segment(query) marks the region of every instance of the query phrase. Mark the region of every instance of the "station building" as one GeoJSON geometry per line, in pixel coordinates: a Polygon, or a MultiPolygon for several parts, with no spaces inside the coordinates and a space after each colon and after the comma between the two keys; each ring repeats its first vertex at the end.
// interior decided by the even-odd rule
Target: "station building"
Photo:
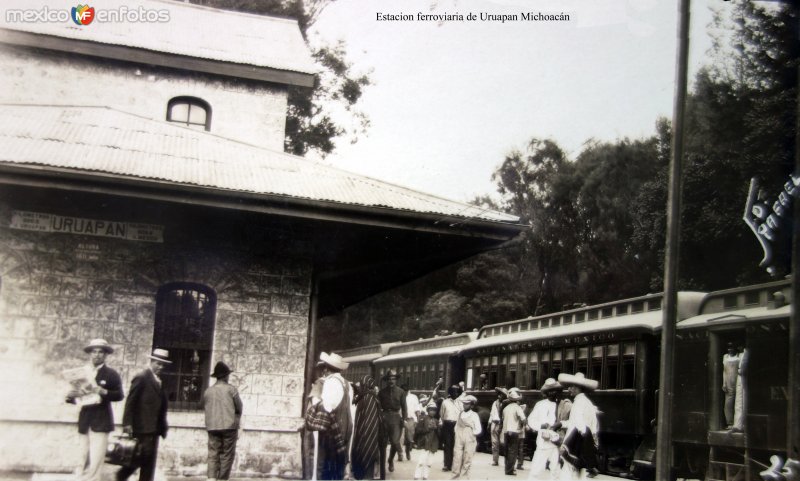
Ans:
{"type": "MultiPolygon", "coordinates": [[[[121,373],[126,391],[134,374],[145,367],[152,348],[167,348],[174,363],[164,377],[170,400],[169,435],[160,448],[159,468],[167,475],[205,475],[206,439],[201,401],[213,365],[221,359],[234,369],[231,382],[239,388],[245,407],[234,476],[302,477],[302,411],[317,353],[327,342],[316,338],[316,319],[441,267],[513,240],[523,228],[514,216],[458,203],[282,153],[289,89],[312,87],[317,70],[295,21],[224,11],[177,2],[139,0],[105,2],[96,9],[167,12],[168,21],[101,22],[99,14],[93,23],[23,21],[6,11],[55,8],[42,2],[6,1],[0,25],[0,220],[0,371],[8,388],[0,390],[0,470],[71,472],[77,461],[77,408],[63,402],[67,386],[61,371],[87,362],[81,347],[92,338],[104,337],[116,348],[107,363],[121,373]]],[[[124,404],[115,403],[115,415],[120,421],[124,404]]]]}

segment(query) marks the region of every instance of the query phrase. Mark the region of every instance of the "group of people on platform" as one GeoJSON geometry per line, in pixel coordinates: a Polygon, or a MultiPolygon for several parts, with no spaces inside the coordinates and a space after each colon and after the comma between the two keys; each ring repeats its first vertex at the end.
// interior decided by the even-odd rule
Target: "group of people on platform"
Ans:
{"type": "MultiPolygon", "coordinates": [[[[385,479],[395,471],[395,462],[411,461],[412,446],[418,451],[413,479],[429,479],[434,454],[443,449],[443,471],[452,473],[452,479],[469,479],[478,440],[484,429],[476,410],[477,399],[465,391],[463,383],[447,388],[447,398],[439,399],[440,378],[431,393],[418,396],[398,384],[398,374],[390,369],[384,377],[385,387],[379,390],[372,376],[366,375],[352,384],[342,375],[349,365],[338,354],[322,352],[317,366],[320,376],[311,391],[306,412],[306,438],[311,448],[307,466],[312,479],[385,479]]],[[[577,374],[559,374],[558,379],[548,378],[541,387],[542,398],[527,415],[521,403],[522,396],[519,388],[496,388],[497,398],[492,405],[488,425],[491,434],[493,465],[498,467],[501,447],[505,448],[505,475],[514,476],[523,465],[525,433],[529,431],[536,433],[536,444],[528,479],[580,479],[596,475],[598,436],[598,410],[586,395],[598,388],[598,382],[577,374]]]]}
{"type": "MultiPolygon", "coordinates": [[[[114,420],[111,402],[125,400],[122,422],[124,434],[135,440],[129,460],[116,473],[116,481],[124,481],[138,469],[140,481],[150,481],[154,479],[160,437],[166,439],[168,430],[167,416],[168,400],[161,375],[165,365],[173,364],[166,349],[154,349],[148,357],[148,366],[133,377],[127,397],[125,397],[121,378],[117,371],[106,365],[106,357],[115,351],[105,339],[94,339],[85,346],[84,351],[89,357],[89,366],[70,371],[86,372],[73,377],[73,388],[66,394],[66,402],[80,406],[78,425],[81,453],[81,463],[77,471],[77,481],[101,481],[110,435],[114,430],[114,420]]],[[[240,420],[243,407],[237,389],[228,383],[231,370],[224,362],[217,362],[212,375],[217,381],[204,392],[205,423],[208,435],[208,479],[215,480],[228,480],[234,459],[240,420]]]]}

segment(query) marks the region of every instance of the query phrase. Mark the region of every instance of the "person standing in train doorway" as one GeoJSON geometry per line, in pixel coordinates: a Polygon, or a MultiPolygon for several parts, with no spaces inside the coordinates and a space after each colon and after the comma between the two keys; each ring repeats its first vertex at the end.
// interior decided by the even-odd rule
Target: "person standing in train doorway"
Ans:
{"type": "Polygon", "coordinates": [[[520,405],[521,395],[518,389],[513,388],[509,390],[508,403],[503,411],[503,433],[506,447],[505,464],[505,475],[516,475],[517,458],[519,453],[520,436],[524,436],[524,425],[526,418],[524,411],[520,405]]]}
{"type": "Polygon", "coordinates": [[[544,398],[536,403],[528,419],[528,425],[532,431],[537,432],[536,447],[531,465],[529,480],[535,480],[558,479],[560,475],[559,452],[560,435],[559,431],[563,425],[558,419],[558,399],[563,386],[552,378],[548,378],[540,389],[544,398]],[[545,471],[549,468],[549,474],[545,471]]]}
{"type": "Polygon", "coordinates": [[[396,385],[398,376],[396,372],[390,369],[385,376],[388,385],[379,392],[378,399],[381,406],[383,417],[383,421],[390,446],[390,450],[388,458],[388,471],[394,472],[394,457],[396,453],[399,461],[403,461],[403,448],[401,440],[404,419],[407,417],[406,406],[406,392],[396,385]]]}
{"type": "Polygon", "coordinates": [[[599,384],[596,380],[587,379],[581,371],[574,375],[563,373],[558,375],[558,382],[567,386],[570,394],[574,399],[567,424],[567,431],[559,451],[560,456],[564,462],[561,479],[585,479],[588,473],[595,469],[597,464],[598,432],[599,426],[596,407],[585,394],[596,390],[599,384]]]}
{"type": "Polygon", "coordinates": [[[747,406],[747,372],[749,357],[749,352],[747,348],[740,345],[738,349],[740,359],[737,372],[737,379],[734,404],[734,424],[730,432],[739,433],[744,432],[747,406]]]}
{"type": "Polygon", "coordinates": [[[724,393],[724,413],[726,425],[726,429],[731,430],[734,426],[734,412],[738,373],[740,357],[733,342],[727,342],[727,351],[723,356],[723,372],[722,389],[724,393]]]}
{"type": "Polygon", "coordinates": [[[458,417],[462,410],[462,403],[456,400],[460,394],[460,390],[457,385],[453,385],[448,390],[448,398],[443,401],[440,408],[440,418],[441,434],[444,447],[443,452],[443,472],[451,471],[453,460],[453,454],[455,439],[455,428],[458,417]]]}

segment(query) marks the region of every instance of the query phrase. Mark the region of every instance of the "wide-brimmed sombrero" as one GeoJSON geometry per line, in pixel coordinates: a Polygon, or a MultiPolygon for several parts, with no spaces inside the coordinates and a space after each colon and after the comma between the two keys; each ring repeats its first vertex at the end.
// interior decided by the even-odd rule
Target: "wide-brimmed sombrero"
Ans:
{"type": "Polygon", "coordinates": [[[586,378],[582,371],[575,374],[560,373],[558,377],[558,382],[567,386],[578,386],[590,391],[596,390],[599,385],[598,381],[586,378]]]}

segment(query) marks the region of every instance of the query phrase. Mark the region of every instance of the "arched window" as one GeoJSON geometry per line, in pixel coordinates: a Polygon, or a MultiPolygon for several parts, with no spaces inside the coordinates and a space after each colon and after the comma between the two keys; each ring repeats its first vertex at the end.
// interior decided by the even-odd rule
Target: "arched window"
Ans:
{"type": "Polygon", "coordinates": [[[201,409],[202,396],[208,384],[212,351],[215,320],[216,296],[213,290],[204,285],[189,283],[172,283],[161,287],[157,294],[156,313],[153,347],[167,349],[173,364],[166,366],[161,377],[170,402],[170,408],[188,410],[201,409]]]}
{"type": "Polygon", "coordinates": [[[211,107],[209,103],[199,98],[186,96],[172,98],[168,103],[167,114],[167,121],[174,122],[194,128],[201,128],[209,132],[211,121],[211,107]]]}

